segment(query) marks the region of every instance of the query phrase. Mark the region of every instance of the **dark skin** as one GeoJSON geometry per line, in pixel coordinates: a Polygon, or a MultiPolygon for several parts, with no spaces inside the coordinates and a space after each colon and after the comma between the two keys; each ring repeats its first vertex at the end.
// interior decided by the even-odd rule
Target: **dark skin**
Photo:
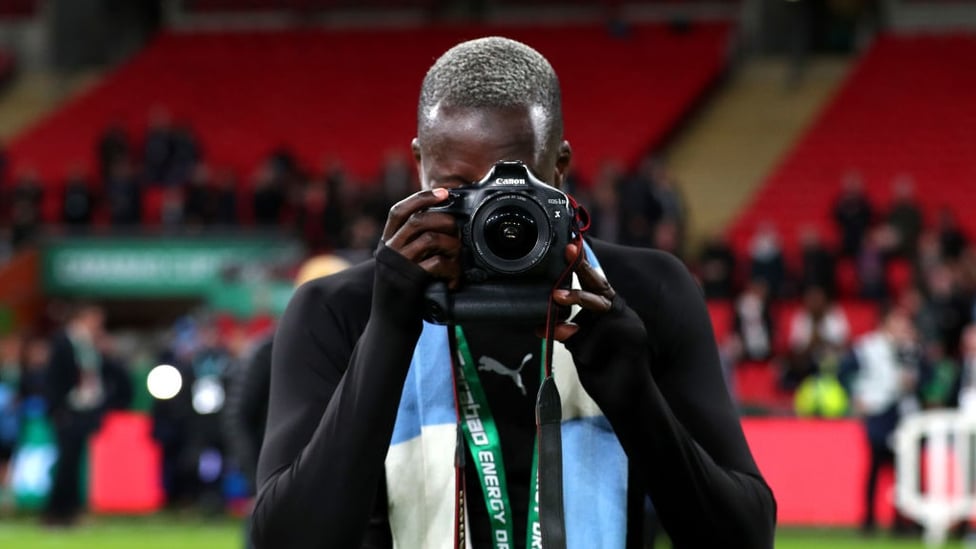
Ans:
{"type": "MultiPolygon", "coordinates": [[[[449,214],[426,211],[448,197],[448,190],[479,181],[497,161],[520,160],[553,187],[560,187],[567,173],[571,157],[569,142],[563,141],[553,154],[542,154],[528,106],[508,108],[438,108],[413,141],[412,147],[421,183],[422,190],[398,202],[390,211],[383,233],[385,244],[434,276],[448,281],[450,286],[455,287],[460,276],[459,254],[461,245],[454,217],[449,214]]],[[[554,290],[553,297],[554,302],[565,307],[576,305],[594,313],[608,312],[615,294],[609,283],[588,264],[584,256],[578,263],[575,271],[580,281],[581,290],[554,290]]],[[[555,327],[554,338],[563,342],[578,331],[578,326],[568,322],[561,322],[555,327]]],[[[576,244],[569,244],[565,251],[567,261],[574,262],[581,251],[576,244]]]]}

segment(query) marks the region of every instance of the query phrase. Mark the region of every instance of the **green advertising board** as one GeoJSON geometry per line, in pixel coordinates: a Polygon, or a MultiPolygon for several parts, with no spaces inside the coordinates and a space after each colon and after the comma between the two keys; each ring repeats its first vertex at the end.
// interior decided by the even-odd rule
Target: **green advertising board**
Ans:
{"type": "Polygon", "coordinates": [[[81,296],[98,298],[121,297],[191,297],[208,295],[221,280],[221,274],[226,268],[258,264],[269,265],[298,261],[303,253],[301,247],[293,239],[263,236],[259,237],[132,237],[66,238],[47,241],[42,249],[42,283],[45,294],[59,296],[81,296]]]}

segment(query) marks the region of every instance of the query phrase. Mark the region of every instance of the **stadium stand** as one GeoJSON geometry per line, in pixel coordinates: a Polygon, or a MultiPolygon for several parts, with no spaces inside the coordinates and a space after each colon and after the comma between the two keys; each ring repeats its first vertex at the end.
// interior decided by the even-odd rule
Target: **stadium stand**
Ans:
{"type": "MultiPolygon", "coordinates": [[[[810,224],[820,227],[822,234],[837,236],[831,217],[832,203],[839,192],[843,176],[850,171],[860,172],[866,191],[873,202],[885,208],[890,201],[892,180],[904,173],[915,179],[917,199],[929,217],[938,207],[947,206],[955,210],[966,233],[976,233],[976,218],[965,213],[976,186],[976,105],[970,93],[976,82],[976,37],[971,35],[909,36],[880,36],[827,108],[768,178],[729,228],[736,249],[743,250],[756,227],[766,219],[776,223],[788,247],[795,247],[798,228],[810,224]]],[[[900,271],[893,277],[904,277],[903,266],[900,271]]]]}
{"type": "MultiPolygon", "coordinates": [[[[213,33],[162,33],[147,49],[114,72],[100,84],[11,141],[8,151],[13,174],[26,167],[34,168],[47,187],[57,189],[68,165],[78,165],[95,174],[95,144],[102,129],[117,120],[135,135],[142,135],[149,113],[158,105],[170,110],[177,122],[188,122],[197,134],[209,165],[234,169],[245,182],[268,154],[279,146],[289,146],[304,165],[316,171],[329,158],[340,158],[350,174],[361,181],[373,176],[390,150],[405,151],[414,132],[417,89],[430,60],[455,42],[479,35],[502,34],[531,43],[550,58],[564,83],[568,137],[575,147],[577,172],[586,179],[608,157],[633,163],[650,147],[660,144],[725,66],[729,25],[712,23],[676,28],[662,24],[637,24],[622,38],[598,24],[552,27],[445,27],[433,33],[430,29],[213,33]]],[[[45,208],[48,222],[57,208],[45,208]]]]}

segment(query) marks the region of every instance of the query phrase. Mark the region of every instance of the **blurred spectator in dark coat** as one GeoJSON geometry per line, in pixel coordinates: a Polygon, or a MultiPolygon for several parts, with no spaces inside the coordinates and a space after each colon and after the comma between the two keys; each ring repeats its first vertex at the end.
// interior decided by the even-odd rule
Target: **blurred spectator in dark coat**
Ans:
{"type": "Polygon", "coordinates": [[[330,238],[327,232],[326,223],[327,191],[323,181],[310,182],[305,188],[302,201],[299,205],[295,217],[298,230],[307,248],[314,253],[322,253],[332,250],[336,244],[330,238]]]}
{"type": "Polygon", "coordinates": [[[47,370],[47,398],[51,420],[56,432],[58,456],[52,488],[44,514],[45,523],[66,527],[74,523],[80,510],[79,480],[81,457],[90,435],[98,429],[102,417],[107,410],[126,407],[131,399],[131,380],[121,365],[103,355],[99,347],[104,321],[104,313],[100,307],[90,304],[75,306],[64,329],[52,338],[49,364],[47,370]]]}
{"type": "Polygon", "coordinates": [[[654,183],[648,170],[640,170],[631,176],[623,176],[618,186],[618,191],[620,207],[620,221],[621,231],[619,244],[641,247],[649,247],[653,245],[654,229],[663,216],[663,208],[654,193],[654,183]]]}
{"type": "Polygon", "coordinates": [[[802,261],[800,281],[800,287],[817,286],[822,287],[831,296],[835,295],[836,286],[835,269],[836,259],[833,252],[824,245],[816,228],[809,226],[802,228],[800,237],[802,261]]]}
{"type": "Polygon", "coordinates": [[[97,147],[97,154],[99,171],[98,175],[102,180],[109,178],[112,167],[122,160],[131,161],[131,147],[128,134],[121,123],[117,122],[106,128],[99,139],[97,147]]]}
{"type": "Polygon", "coordinates": [[[208,167],[201,163],[195,169],[193,174],[183,192],[183,215],[185,222],[194,225],[211,225],[216,219],[217,199],[210,178],[210,172],[208,167]]]}
{"type": "Polygon", "coordinates": [[[189,125],[184,124],[173,129],[171,134],[172,144],[172,152],[164,176],[164,182],[172,186],[181,186],[187,183],[193,176],[201,155],[200,147],[197,139],[189,125]]]}
{"type": "Polygon", "coordinates": [[[923,223],[922,213],[915,200],[914,193],[914,182],[911,176],[903,174],[896,179],[893,184],[893,201],[887,216],[887,222],[896,232],[898,240],[895,252],[902,257],[909,259],[914,258],[918,239],[922,229],[923,223]]]}
{"type": "Polygon", "coordinates": [[[925,279],[928,298],[923,308],[922,314],[928,319],[926,324],[934,332],[922,335],[928,339],[938,341],[950,356],[958,357],[961,335],[964,328],[971,320],[971,314],[969,302],[960,292],[952,269],[946,265],[940,265],[929,270],[925,279]]]}
{"type": "Polygon", "coordinates": [[[326,236],[334,247],[344,247],[345,243],[343,234],[349,214],[350,207],[347,195],[347,175],[339,162],[333,162],[327,168],[324,175],[325,202],[324,217],[325,230],[326,236]]]}
{"type": "Polygon", "coordinates": [[[859,298],[880,301],[887,299],[888,295],[887,279],[886,274],[888,260],[897,243],[897,236],[894,230],[886,225],[881,225],[871,229],[866,235],[856,258],[856,268],[860,285],[859,298]]]}
{"type": "Polygon", "coordinates": [[[42,206],[44,194],[44,190],[37,178],[36,173],[31,170],[25,170],[20,176],[11,190],[9,199],[11,207],[10,215],[11,241],[15,249],[33,240],[39,228],[42,218],[42,206]]]}
{"type": "Polygon", "coordinates": [[[270,164],[266,164],[257,173],[252,197],[254,218],[256,224],[262,226],[274,226],[281,222],[286,196],[281,177],[276,176],[270,164]]]}
{"type": "Polygon", "coordinates": [[[674,177],[669,170],[664,160],[659,158],[649,158],[644,161],[648,164],[645,168],[642,162],[642,170],[649,171],[650,177],[653,182],[653,193],[657,202],[661,207],[661,214],[662,220],[672,222],[676,230],[676,248],[680,252],[674,255],[681,255],[680,251],[683,250],[687,219],[687,210],[683,196],[674,177]]]}
{"type": "Polygon", "coordinates": [[[239,224],[238,195],[238,181],[233,171],[229,169],[223,169],[215,180],[214,197],[215,202],[214,219],[215,224],[223,226],[233,226],[239,224]]]}
{"type": "Polygon", "coordinates": [[[954,261],[959,258],[962,252],[967,247],[967,238],[959,226],[954,212],[948,207],[943,207],[938,210],[936,226],[939,235],[940,247],[943,259],[954,261]]]}
{"type": "Polygon", "coordinates": [[[732,297],[734,293],[736,258],[727,242],[721,233],[716,232],[707,238],[699,259],[700,275],[706,298],[728,299],[732,297]]]}
{"type": "Polygon", "coordinates": [[[163,184],[168,183],[168,174],[174,153],[175,145],[175,140],[169,112],[160,107],[155,107],[151,113],[148,128],[145,136],[143,156],[143,164],[144,176],[149,184],[163,184]]]}
{"type": "Polygon", "coordinates": [[[119,162],[112,168],[111,173],[104,185],[104,192],[111,223],[116,226],[134,225],[139,224],[142,218],[142,191],[141,184],[131,164],[124,160],[119,162]]]}
{"type": "Polygon", "coordinates": [[[864,237],[873,220],[873,208],[863,189],[863,183],[859,174],[852,172],[845,175],[842,191],[834,206],[833,212],[835,221],[840,231],[842,240],[842,254],[846,256],[856,256],[859,251],[864,237]]]}
{"type": "Polygon", "coordinates": [[[786,269],[779,236],[774,226],[768,222],[763,222],[752,238],[749,245],[750,267],[750,279],[761,279],[767,284],[770,294],[774,299],[783,295],[784,285],[786,278],[786,269]]]}
{"type": "Polygon", "coordinates": [[[619,166],[612,162],[605,162],[601,166],[589,194],[587,210],[590,215],[591,225],[588,233],[597,238],[610,242],[619,242],[622,230],[621,206],[618,191],[618,182],[620,177],[619,166]]]}
{"type": "Polygon", "coordinates": [[[85,177],[80,168],[75,167],[70,172],[64,186],[61,213],[61,222],[71,227],[77,227],[90,225],[93,219],[96,204],[94,191],[90,182],[85,177]]]}

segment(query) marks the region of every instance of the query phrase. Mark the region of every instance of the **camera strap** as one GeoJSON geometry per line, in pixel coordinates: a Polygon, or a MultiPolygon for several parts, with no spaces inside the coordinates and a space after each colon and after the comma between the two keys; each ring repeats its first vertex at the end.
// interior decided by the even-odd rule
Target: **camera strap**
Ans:
{"type": "MultiPolygon", "coordinates": [[[[461,327],[454,326],[452,346],[456,349],[454,365],[455,396],[459,419],[460,429],[476,467],[491,527],[492,544],[495,549],[511,548],[515,546],[514,537],[513,511],[510,501],[499,434],[484,391],[477,373],[467,340],[461,327]]],[[[540,506],[538,474],[539,447],[534,444],[526,536],[526,547],[542,548],[542,529],[539,511],[540,506]]],[[[456,500],[457,522],[456,547],[465,548],[464,531],[464,503],[463,484],[464,452],[459,434],[456,462],[457,471],[456,476],[457,496],[456,500]]],[[[542,357],[546,356],[544,347],[542,357]]]]}

